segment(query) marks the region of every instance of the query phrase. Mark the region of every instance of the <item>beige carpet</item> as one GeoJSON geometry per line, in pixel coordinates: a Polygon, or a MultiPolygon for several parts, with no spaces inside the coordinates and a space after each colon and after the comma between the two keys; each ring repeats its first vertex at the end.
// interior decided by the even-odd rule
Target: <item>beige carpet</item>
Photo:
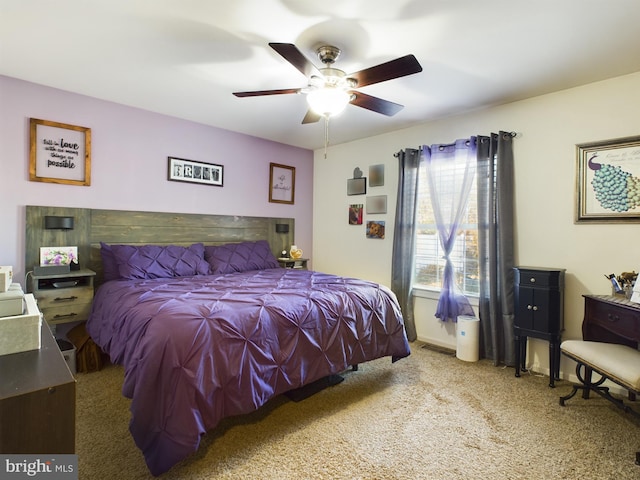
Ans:
{"type": "MultiPolygon", "coordinates": [[[[557,397],[570,391],[568,382],[560,381],[555,389],[548,388],[548,378],[532,375],[515,378],[513,368],[494,367],[490,362],[466,363],[451,355],[412,345],[412,356],[393,364],[387,358],[361,365],[359,371],[347,373],[345,381],[297,404],[282,395],[251,415],[228,419],[203,438],[199,451],[160,477],[165,479],[400,479],[640,479],[640,467],[634,464],[636,450],[640,450],[640,426],[635,419],[598,397],[585,401],[578,395],[561,408],[557,397]]],[[[123,368],[110,365],[99,372],[78,375],[77,414],[77,451],[79,458],[79,479],[87,480],[152,478],[128,431],[129,401],[121,396],[123,368]]]]}

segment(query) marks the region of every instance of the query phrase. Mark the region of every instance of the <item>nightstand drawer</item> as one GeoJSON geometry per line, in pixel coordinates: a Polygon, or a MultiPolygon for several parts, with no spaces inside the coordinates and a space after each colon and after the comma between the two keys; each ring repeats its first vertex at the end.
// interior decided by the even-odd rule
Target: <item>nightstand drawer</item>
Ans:
{"type": "Polygon", "coordinates": [[[63,306],[40,308],[45,320],[50,324],[71,322],[80,321],[84,321],[88,319],[91,307],[91,303],[78,303],[74,302],[63,306]]]}
{"type": "Polygon", "coordinates": [[[90,303],[93,297],[93,287],[76,287],[74,288],[64,288],[58,289],[40,290],[37,294],[37,300],[40,310],[51,307],[63,307],[70,304],[74,304],[78,303],[82,304],[86,303],[90,303]]]}

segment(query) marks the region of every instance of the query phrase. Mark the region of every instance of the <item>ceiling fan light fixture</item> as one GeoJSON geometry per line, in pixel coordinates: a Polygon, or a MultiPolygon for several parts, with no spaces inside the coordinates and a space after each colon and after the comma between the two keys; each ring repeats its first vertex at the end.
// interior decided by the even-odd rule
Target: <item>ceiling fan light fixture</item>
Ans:
{"type": "Polygon", "coordinates": [[[351,95],[346,91],[344,89],[332,87],[325,87],[314,90],[307,95],[307,102],[312,111],[320,115],[328,117],[337,115],[343,111],[351,99],[351,95]]]}

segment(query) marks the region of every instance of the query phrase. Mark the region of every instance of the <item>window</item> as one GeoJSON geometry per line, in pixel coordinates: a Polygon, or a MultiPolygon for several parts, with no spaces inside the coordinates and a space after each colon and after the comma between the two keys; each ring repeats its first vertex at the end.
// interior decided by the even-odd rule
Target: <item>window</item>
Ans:
{"type": "MultiPolygon", "coordinates": [[[[437,231],[436,222],[429,194],[429,186],[426,176],[426,168],[421,165],[419,173],[418,201],[416,219],[416,239],[414,271],[414,287],[437,290],[441,289],[445,263],[443,252],[437,231]]],[[[479,277],[477,207],[476,178],[474,178],[463,222],[458,232],[453,250],[450,256],[454,269],[454,280],[457,286],[463,294],[471,296],[479,296],[479,277]]],[[[441,175],[453,175],[454,169],[459,167],[453,161],[450,170],[442,171],[441,175]]]]}

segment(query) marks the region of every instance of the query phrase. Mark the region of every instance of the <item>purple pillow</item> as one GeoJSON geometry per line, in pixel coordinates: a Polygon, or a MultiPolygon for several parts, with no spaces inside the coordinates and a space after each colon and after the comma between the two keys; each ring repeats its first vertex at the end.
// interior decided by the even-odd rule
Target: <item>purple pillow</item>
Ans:
{"type": "Polygon", "coordinates": [[[100,252],[101,257],[102,261],[103,271],[103,278],[105,282],[107,281],[119,279],[120,275],[117,263],[110,245],[100,242],[101,247],[100,252]]]}
{"type": "Polygon", "coordinates": [[[185,247],[172,245],[168,246],[146,245],[142,246],[124,245],[111,245],[111,250],[118,266],[119,277],[127,279],[139,279],[168,278],[184,276],[203,275],[209,275],[209,265],[204,258],[204,245],[200,243],[185,247]]]}
{"type": "Polygon", "coordinates": [[[205,247],[205,258],[211,267],[211,274],[221,274],[254,270],[261,270],[273,268],[278,268],[279,264],[271,251],[269,244],[266,240],[262,240],[254,242],[249,242],[233,243],[216,246],[209,246],[205,247]]]}

